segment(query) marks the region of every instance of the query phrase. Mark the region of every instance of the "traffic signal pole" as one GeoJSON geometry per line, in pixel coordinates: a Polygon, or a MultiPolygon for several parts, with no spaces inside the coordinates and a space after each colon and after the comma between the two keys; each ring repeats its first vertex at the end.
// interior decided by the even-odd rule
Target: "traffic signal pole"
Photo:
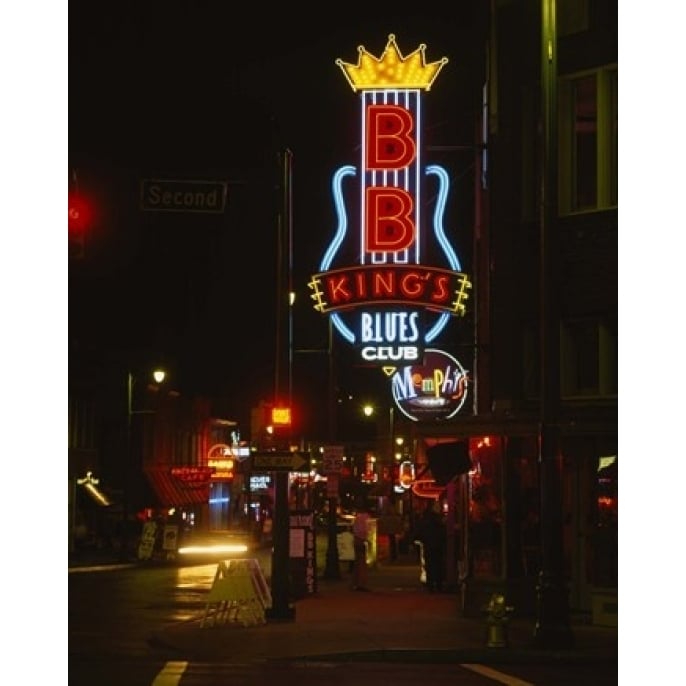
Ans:
{"type": "Polygon", "coordinates": [[[295,607],[290,603],[289,572],[289,510],[288,499],[289,471],[276,471],[275,476],[275,494],[273,528],[273,545],[271,582],[272,606],[266,610],[265,615],[268,620],[291,620],[295,618],[295,607]]]}
{"type": "MultiPolygon", "coordinates": [[[[292,263],[291,170],[292,155],[290,149],[279,154],[279,179],[278,188],[281,193],[277,223],[276,314],[275,361],[275,404],[280,403],[282,386],[288,386],[288,407],[290,408],[292,397],[292,343],[290,294],[292,274],[292,263]],[[287,355],[284,357],[283,332],[285,320],[288,324],[287,355]],[[283,363],[285,357],[287,384],[283,383],[283,363]]],[[[274,499],[272,570],[271,579],[272,605],[264,614],[268,620],[294,620],[295,608],[291,602],[290,592],[289,545],[289,471],[280,469],[274,472],[275,493],[274,499]]],[[[283,433],[275,432],[277,450],[290,450],[291,427],[289,422],[283,433]]]]}

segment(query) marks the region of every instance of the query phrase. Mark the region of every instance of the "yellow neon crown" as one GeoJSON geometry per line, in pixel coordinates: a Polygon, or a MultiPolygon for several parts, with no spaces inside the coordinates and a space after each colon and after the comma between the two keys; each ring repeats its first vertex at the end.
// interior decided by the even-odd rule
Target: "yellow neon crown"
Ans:
{"type": "Polygon", "coordinates": [[[339,58],[335,62],[341,68],[354,91],[375,89],[379,90],[388,89],[403,89],[418,88],[428,91],[443,66],[448,62],[448,58],[444,57],[438,61],[426,64],[425,57],[426,44],[420,44],[416,50],[406,57],[401,54],[396,43],[394,34],[390,34],[387,44],[381,57],[377,58],[372,55],[362,46],[358,47],[359,56],[357,66],[346,62],[339,58]]]}

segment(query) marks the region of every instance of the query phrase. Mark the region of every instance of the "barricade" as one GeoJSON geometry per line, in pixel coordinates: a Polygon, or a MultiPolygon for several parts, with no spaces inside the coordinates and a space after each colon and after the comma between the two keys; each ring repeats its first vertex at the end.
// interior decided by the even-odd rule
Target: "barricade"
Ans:
{"type": "Polygon", "coordinates": [[[265,609],[271,606],[271,594],[257,559],[232,559],[218,563],[212,586],[209,591],[204,614],[199,627],[214,626],[220,623],[239,623],[244,626],[266,624],[265,609]]]}

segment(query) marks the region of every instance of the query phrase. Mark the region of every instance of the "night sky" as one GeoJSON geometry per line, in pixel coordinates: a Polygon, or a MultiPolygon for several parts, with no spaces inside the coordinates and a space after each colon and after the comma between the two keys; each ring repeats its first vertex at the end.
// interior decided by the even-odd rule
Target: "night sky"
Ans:
{"type": "MultiPolygon", "coordinates": [[[[469,7],[483,3],[456,3],[430,17],[360,10],[351,16],[335,14],[346,6],[322,4],[314,11],[242,7],[239,13],[228,3],[140,2],[126,15],[120,3],[69,3],[69,170],[76,171],[80,192],[93,199],[95,214],[86,260],[70,267],[69,308],[70,347],[81,355],[104,347],[112,350],[111,360],[131,360],[142,367],[162,361],[171,367],[180,390],[225,398],[226,414],[244,424],[259,399],[271,400],[274,392],[276,264],[278,153],[288,148],[293,155],[293,284],[297,294],[293,323],[293,387],[309,432],[319,431],[326,381],[327,320],[312,309],[307,282],[334,234],[335,216],[330,190],[332,173],[343,164],[358,164],[359,102],[334,60],[356,62],[358,44],[379,57],[393,32],[404,56],[426,42],[426,61],[450,58],[424,103],[426,143],[431,147],[472,144],[477,93],[483,80],[483,56],[477,36],[481,17],[469,7]],[[228,180],[227,210],[221,215],[141,212],[137,204],[141,180],[153,178],[228,180]]],[[[458,181],[456,202],[471,202],[470,156],[439,154],[432,160],[447,166],[458,181]]],[[[346,351],[341,352],[342,377],[352,393],[375,393],[366,385],[382,382],[380,370],[347,370],[346,351]]],[[[471,226],[459,227],[468,242],[471,226]]]]}

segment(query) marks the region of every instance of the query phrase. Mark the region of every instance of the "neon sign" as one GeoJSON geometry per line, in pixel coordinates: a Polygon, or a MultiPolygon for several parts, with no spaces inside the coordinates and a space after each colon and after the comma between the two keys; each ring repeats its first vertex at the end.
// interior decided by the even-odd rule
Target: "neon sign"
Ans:
{"type": "Polygon", "coordinates": [[[468,396],[469,375],[456,358],[441,350],[435,349],[426,349],[422,363],[396,369],[391,377],[392,395],[397,406],[403,414],[413,421],[424,420],[449,419],[456,415],[463,406],[468,396]]]}
{"type": "Polygon", "coordinates": [[[338,221],[336,232],[321,261],[318,272],[308,282],[315,310],[328,315],[337,332],[357,350],[365,363],[412,363],[422,361],[425,346],[435,339],[453,316],[464,316],[470,283],[446,234],[443,218],[450,183],[447,171],[436,165],[422,166],[422,91],[429,91],[448,58],[426,64],[424,44],[406,57],[402,56],[392,33],[381,57],[376,58],[360,46],[357,65],[336,60],[354,92],[360,93],[361,153],[359,170],[351,165],[342,166],[333,176],[332,190],[338,221]],[[432,214],[425,198],[436,196],[432,214]],[[350,244],[354,247],[354,264],[350,264],[350,244]]]}

